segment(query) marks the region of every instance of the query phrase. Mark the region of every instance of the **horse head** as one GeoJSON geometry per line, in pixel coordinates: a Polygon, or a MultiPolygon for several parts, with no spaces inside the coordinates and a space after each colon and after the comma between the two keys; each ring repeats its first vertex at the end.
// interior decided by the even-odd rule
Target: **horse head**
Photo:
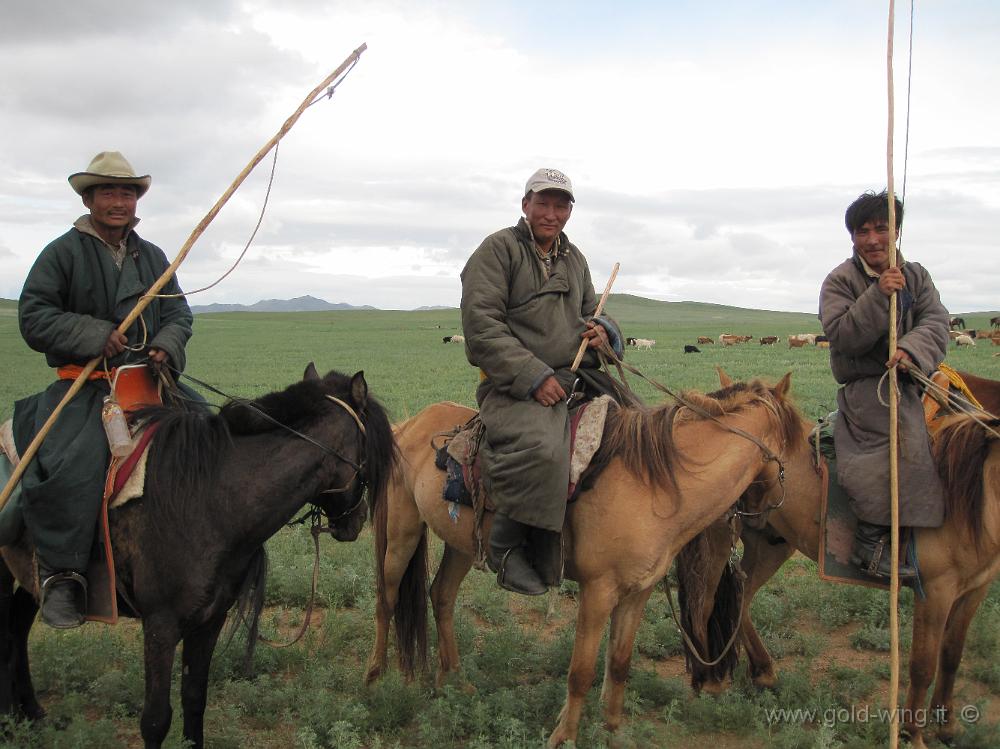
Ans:
{"type": "Polygon", "coordinates": [[[330,411],[330,421],[337,419],[337,432],[329,438],[336,443],[341,464],[335,474],[335,482],[312,502],[322,510],[329,520],[332,535],[339,541],[354,541],[363,527],[367,508],[371,513],[384,496],[388,478],[395,460],[395,444],[387,416],[377,401],[370,397],[363,370],[348,377],[333,370],[321,378],[312,362],[304,372],[304,381],[317,382],[322,388],[327,402],[323,407],[330,411]],[[349,469],[345,480],[344,469],[349,469]]]}
{"type": "Polygon", "coordinates": [[[756,379],[749,383],[735,382],[721,367],[716,367],[722,389],[711,396],[724,399],[733,393],[755,392],[763,395],[766,404],[773,417],[774,427],[780,438],[781,448],[776,460],[765,460],[759,473],[740,498],[738,505],[738,512],[744,524],[752,528],[761,529],[766,526],[771,512],[780,508],[785,497],[784,462],[790,452],[797,450],[804,438],[805,423],[800,413],[788,396],[791,385],[791,372],[787,373],[775,386],[768,385],[756,379]]]}

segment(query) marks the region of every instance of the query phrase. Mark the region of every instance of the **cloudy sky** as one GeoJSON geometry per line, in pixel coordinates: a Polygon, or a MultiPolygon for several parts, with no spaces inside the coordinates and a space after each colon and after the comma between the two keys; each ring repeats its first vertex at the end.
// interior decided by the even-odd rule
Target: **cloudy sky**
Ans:
{"type": "MultiPolygon", "coordinates": [[[[842,211],[860,191],[886,186],[886,1],[778,2],[656,0],[651,2],[417,0],[364,2],[184,0],[124,4],[107,0],[7,3],[0,26],[0,129],[0,296],[15,299],[34,256],[84,210],[65,180],[101,150],[120,150],[154,185],[139,204],[140,233],[173,257],[198,221],[307,93],[364,41],[369,48],[333,98],[311,108],[281,144],[274,186],[262,228],[244,263],[217,288],[190,298],[191,303],[242,302],[309,294],[332,301],[399,309],[438,304],[458,305],[463,262],[487,234],[517,221],[525,179],[539,166],[559,167],[573,179],[578,199],[567,232],[588,256],[596,284],[602,288],[615,261],[623,264],[614,290],[670,301],[691,300],[769,309],[814,311],[820,282],[851,251],[842,211]]],[[[1000,60],[1000,5],[993,0],[917,0],[903,254],[928,266],[951,312],[1000,309],[1000,102],[994,93],[1000,60]]],[[[250,236],[264,197],[270,161],[263,162],[195,246],[179,274],[186,290],[208,284],[224,272],[250,236]]],[[[909,3],[899,2],[896,37],[896,183],[902,190],[909,3]]]]}

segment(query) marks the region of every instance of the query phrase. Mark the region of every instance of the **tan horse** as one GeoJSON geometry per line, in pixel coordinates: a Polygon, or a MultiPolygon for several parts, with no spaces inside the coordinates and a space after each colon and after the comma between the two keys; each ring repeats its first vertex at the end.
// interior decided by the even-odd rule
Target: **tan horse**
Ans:
{"type": "MultiPolygon", "coordinates": [[[[567,698],[548,744],[554,747],[576,738],[585,697],[594,679],[597,654],[605,624],[612,621],[602,691],[607,726],[613,731],[620,723],[634,639],[647,600],[681,548],[735,503],[761,469],[762,455],[780,455],[786,443],[801,441],[801,420],[784,399],[790,383],[788,375],[772,390],[757,382],[721,391],[718,400],[691,393],[688,398],[715,414],[715,420],[696,416],[690,408],[610,409],[602,446],[594,460],[604,467],[569,508],[564,528],[565,574],[580,585],[576,636],[568,677],[567,698]],[[731,426],[746,431],[766,447],[728,430],[731,426]]],[[[452,614],[459,586],[472,565],[475,552],[472,511],[463,511],[454,523],[442,498],[445,474],[434,466],[431,436],[466,422],[474,411],[456,404],[439,402],[397,427],[396,435],[402,459],[386,504],[375,520],[378,595],[375,641],[367,676],[369,684],[386,670],[389,621],[395,615],[400,664],[408,676],[426,655],[426,529],[428,525],[445,543],[444,556],[429,592],[437,623],[439,660],[438,684],[460,667],[452,614]]],[[[485,538],[491,518],[488,514],[483,531],[485,538]]]]}
{"type": "MultiPolygon", "coordinates": [[[[935,432],[934,452],[946,489],[946,519],[939,529],[917,529],[916,536],[921,578],[926,598],[915,597],[909,687],[900,723],[915,747],[925,747],[922,732],[923,717],[931,715],[940,722],[938,737],[947,742],[960,730],[953,714],[953,691],[969,625],[1000,569],[1000,441],[967,416],[944,416],[935,432]],[[925,710],[927,689],[937,678],[929,709],[925,710]]],[[[743,571],[747,574],[741,621],[741,637],[749,662],[750,677],[758,687],[773,687],[777,682],[772,659],[754,626],[749,613],[754,595],[797,550],[816,562],[820,543],[817,519],[822,494],[821,478],[814,466],[814,452],[804,438],[787,451],[785,485],[780,490],[773,479],[752,485],[750,494],[764,493],[764,501],[782,491],[785,498],[783,505],[767,515],[766,525],[757,529],[745,525],[741,535],[744,543],[743,571]]],[[[729,544],[716,542],[714,558],[703,570],[705,580],[718,579],[729,556],[729,544]]],[[[704,682],[704,689],[714,692],[723,688],[714,675],[692,677],[695,683],[704,682]]],[[[688,615],[703,622],[710,618],[707,609],[688,615]]],[[[993,420],[992,428],[996,430],[1000,421],[993,420]]],[[[764,474],[774,474],[769,466],[764,474]]]]}

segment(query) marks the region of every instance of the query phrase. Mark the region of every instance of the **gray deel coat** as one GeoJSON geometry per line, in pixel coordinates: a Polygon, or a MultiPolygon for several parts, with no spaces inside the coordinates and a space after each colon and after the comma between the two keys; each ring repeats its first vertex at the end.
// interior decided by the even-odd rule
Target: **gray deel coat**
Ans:
{"type": "MultiPolygon", "coordinates": [[[[830,342],[830,361],[834,377],[841,386],[837,395],[839,413],[835,428],[838,479],[853,499],[852,506],[859,519],[879,525],[890,525],[888,429],[889,409],[880,400],[888,403],[888,377],[880,383],[888,358],[889,298],[879,290],[877,279],[869,275],[856,255],[835,268],[826,278],[821,288],[819,317],[830,342]]],[[[944,512],[943,490],[930,454],[930,445],[917,384],[900,372],[899,429],[899,484],[900,526],[940,527],[944,512]]],[[[945,357],[948,340],[948,315],[929,274],[920,264],[899,260],[907,286],[898,294],[897,345],[908,353],[922,372],[929,375],[945,357]]]]}
{"type": "MultiPolygon", "coordinates": [[[[488,236],[469,259],[462,273],[462,322],[468,360],[485,374],[476,394],[486,435],[482,448],[485,486],[498,511],[526,524],[552,531],[562,530],[569,474],[569,426],[565,401],[548,408],[533,400],[532,391],[547,375],[554,374],[568,393],[575,377],[570,370],[588,320],[598,304],[586,260],[562,233],[559,256],[548,279],[533,247],[523,218],[516,227],[507,228],[488,236]]],[[[588,349],[581,365],[596,382],[603,379],[596,353],[588,349]]],[[[598,320],[609,332],[609,339],[622,340],[616,324],[604,316],[598,320]]]]}

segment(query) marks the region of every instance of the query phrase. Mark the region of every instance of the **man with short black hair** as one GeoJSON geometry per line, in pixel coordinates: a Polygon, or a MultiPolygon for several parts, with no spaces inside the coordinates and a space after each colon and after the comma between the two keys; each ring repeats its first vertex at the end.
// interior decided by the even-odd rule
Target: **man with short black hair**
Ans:
{"type": "MultiPolygon", "coordinates": [[[[835,438],[838,480],[851,497],[858,523],[851,562],[872,575],[889,577],[891,561],[887,550],[890,519],[889,475],[887,387],[882,379],[887,367],[898,366],[902,374],[899,379],[899,470],[900,526],[939,527],[944,519],[943,490],[932,460],[919,387],[905,372],[914,367],[930,375],[945,358],[948,340],[948,316],[929,273],[920,265],[897,256],[898,266],[890,268],[890,243],[896,241],[903,216],[903,205],[895,196],[896,237],[889,236],[887,192],[863,194],[848,207],[844,220],[853,242],[853,255],[825,277],[820,294],[819,316],[829,343],[831,369],[839,385],[835,438]],[[889,298],[897,292],[898,326],[897,351],[889,358],[889,298]]],[[[916,573],[911,565],[900,562],[900,578],[913,577],[916,573]]]]}
{"type": "MultiPolygon", "coordinates": [[[[136,204],[152,183],[149,175],[138,176],[120,152],[100,152],[85,170],[67,178],[89,212],[75,221],[72,229],[44,248],[29,271],[20,297],[18,311],[21,334],[31,348],[43,353],[58,378],[43,392],[15,403],[14,440],[22,453],[70,387],[80,367],[99,355],[106,359],[73,400],[68,403],[23,476],[21,484],[25,524],[36,547],[42,591],[42,620],[59,629],[82,624],[86,597],[86,571],[103,494],[104,477],[109,461],[109,445],[100,420],[103,401],[110,392],[108,377],[120,365],[145,360],[183,370],[185,363],[185,346],[192,333],[192,314],[184,297],[154,299],[124,335],[116,328],[169,265],[163,251],[136,235],[136,204]]],[[[177,279],[172,277],[160,293],[181,294],[177,279]]]]}
{"type": "Polygon", "coordinates": [[[468,261],[462,273],[462,322],[468,360],[481,369],[482,379],[476,394],[486,435],[481,448],[484,484],[496,508],[490,535],[487,560],[502,587],[524,594],[539,595],[558,581],[560,570],[551,561],[563,525],[569,476],[569,431],[567,397],[579,377],[579,388],[586,396],[615,389],[600,369],[596,349],[609,340],[620,356],[622,338],[615,322],[604,316],[593,318],[597,303],[587,261],[562,231],[572,212],[575,198],[570,178],[557,169],[539,169],[528,180],[521,203],[524,216],[516,225],[488,236],[468,261]],[[578,373],[569,370],[582,340],[589,345],[578,373]]]}

